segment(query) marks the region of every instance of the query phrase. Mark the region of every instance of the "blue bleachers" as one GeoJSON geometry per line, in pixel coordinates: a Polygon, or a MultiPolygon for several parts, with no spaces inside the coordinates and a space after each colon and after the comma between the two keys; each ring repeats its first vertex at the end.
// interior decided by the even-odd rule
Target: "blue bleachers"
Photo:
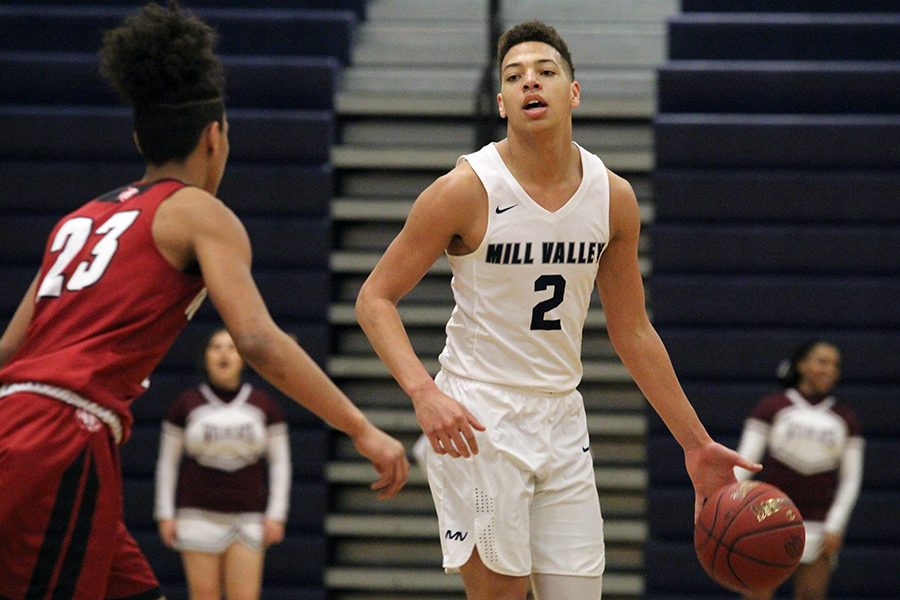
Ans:
{"type": "Polygon", "coordinates": [[[806,225],[820,223],[855,225],[867,223],[888,226],[900,223],[900,202],[895,201],[900,187],[900,174],[895,170],[851,169],[844,168],[824,171],[772,169],[717,170],[713,169],[659,169],[654,174],[655,194],[666,201],[656,203],[657,229],[668,223],[714,224],[718,223],[741,224],[755,223],[804,225],[796,231],[801,234],[806,225]]]}
{"type": "MultiPolygon", "coordinates": [[[[253,56],[223,56],[227,80],[227,100],[229,108],[266,106],[270,108],[331,110],[341,67],[339,60],[332,56],[311,57],[303,56],[253,56]],[[270,84],[273,80],[278,81],[277,87],[270,84]]],[[[70,104],[78,105],[119,104],[118,100],[111,86],[99,76],[96,52],[18,51],[0,51],[0,70],[3,74],[3,84],[0,88],[0,103],[51,105],[70,104]]]]}
{"type": "Polygon", "coordinates": [[[872,168],[889,169],[900,163],[900,147],[895,143],[900,137],[900,115],[803,115],[708,114],[681,113],[658,115],[655,126],[658,168],[730,168],[734,169],[763,168],[787,169],[800,168],[817,169],[872,168]]]}
{"type": "Polygon", "coordinates": [[[732,273],[794,275],[895,275],[900,273],[900,254],[883,252],[883,248],[900,247],[900,228],[891,225],[881,226],[868,225],[856,226],[833,224],[822,225],[810,224],[800,230],[790,225],[760,225],[729,223],[707,225],[701,237],[680,225],[662,224],[652,227],[655,256],[654,268],[669,273],[732,273]],[[810,250],[798,253],[799,248],[810,250]]]}
{"type": "Polygon", "coordinates": [[[747,327],[818,327],[879,328],[900,326],[900,313],[897,309],[897,299],[900,295],[900,281],[895,277],[861,278],[803,276],[737,275],[726,277],[718,275],[656,275],[654,284],[658,289],[665,290],[665,294],[654,302],[654,317],[657,325],[747,327]]]}
{"type": "MultiPolygon", "coordinates": [[[[356,15],[353,11],[262,8],[198,8],[195,13],[218,30],[220,37],[217,50],[224,55],[327,56],[333,56],[343,64],[349,64],[353,31],[356,23],[356,15]]],[[[69,6],[6,5],[0,7],[0,50],[70,52],[95,52],[100,48],[103,31],[118,25],[121,19],[134,11],[134,6],[84,6],[74,10],[69,6]]]]}
{"type": "Polygon", "coordinates": [[[681,0],[682,12],[748,12],[775,13],[782,12],[799,13],[803,12],[824,13],[886,13],[895,11],[897,7],[896,0],[855,0],[851,3],[844,0],[681,0]]]}
{"type": "MultiPolygon", "coordinates": [[[[113,189],[142,175],[143,167],[137,160],[91,161],[61,159],[33,160],[0,160],[0,184],[4,191],[4,200],[0,205],[0,214],[21,215],[25,213],[59,216],[105,190],[113,189]]],[[[229,163],[218,196],[239,215],[292,215],[311,218],[328,216],[333,188],[333,172],[329,163],[309,164],[280,164],[245,162],[229,163]]]]}
{"type": "MultiPolygon", "coordinates": [[[[88,107],[64,106],[4,105],[0,107],[0,159],[34,160],[66,157],[77,160],[120,160],[133,157],[136,151],[131,137],[132,119],[129,109],[108,106],[88,107]]],[[[308,110],[281,110],[240,108],[228,110],[229,134],[233,161],[322,162],[329,160],[329,149],[334,136],[334,115],[332,111],[308,110]]]]}
{"type": "MultiPolygon", "coordinates": [[[[356,14],[359,20],[365,19],[367,12],[367,0],[265,0],[259,4],[267,8],[349,10],[356,14]]],[[[202,7],[223,8],[229,7],[234,8],[247,6],[246,0],[191,0],[181,5],[192,10],[202,7]]],[[[15,4],[24,5],[47,6],[58,5],[70,5],[72,0],[16,0],[15,4]]],[[[141,7],[144,3],[138,0],[105,0],[102,4],[128,7],[133,9],[141,7]]]]}
{"type": "Polygon", "coordinates": [[[900,62],[796,61],[709,61],[673,60],[666,63],[659,71],[658,85],[660,113],[687,113],[701,111],[705,113],[837,113],[900,114],[900,62]]]}
{"type": "Polygon", "coordinates": [[[669,23],[669,58],[677,60],[835,60],[844,61],[877,60],[893,61],[900,55],[900,14],[892,13],[870,14],[759,13],[686,13],[673,17],[669,23]]]}
{"type": "MultiPolygon", "coordinates": [[[[900,584],[894,571],[885,575],[883,566],[900,561],[898,538],[900,483],[896,468],[900,435],[900,313],[897,309],[900,251],[900,7],[892,0],[682,0],[683,13],[669,20],[669,60],[659,68],[659,114],[655,120],[656,166],[654,177],[655,222],[650,229],[653,272],[649,285],[654,320],[697,413],[717,440],[733,448],[752,406],[776,389],[775,368],[801,342],[818,337],[832,340],[843,350],[842,381],[836,393],[856,410],[867,443],[863,489],[828,597],[841,600],[900,597],[900,584]]],[[[731,599],[703,573],[692,550],[692,493],[679,448],[655,414],[649,421],[649,539],[646,555],[646,600],[731,599]]]]}

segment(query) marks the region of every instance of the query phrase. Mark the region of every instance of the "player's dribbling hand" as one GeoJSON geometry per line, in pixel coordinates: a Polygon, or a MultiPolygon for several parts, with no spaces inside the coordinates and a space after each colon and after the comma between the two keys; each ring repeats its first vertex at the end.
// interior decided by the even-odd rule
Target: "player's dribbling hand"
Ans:
{"type": "Polygon", "coordinates": [[[413,400],[417,419],[436,454],[447,454],[454,458],[469,457],[479,453],[477,442],[473,430],[485,431],[485,428],[471,412],[455,399],[441,392],[435,388],[413,400]]]}
{"type": "Polygon", "coordinates": [[[377,499],[384,500],[394,497],[403,487],[408,479],[409,465],[403,445],[397,440],[368,422],[362,433],[352,439],[355,448],[359,454],[368,459],[372,464],[380,478],[371,484],[370,489],[378,492],[377,499]]]}
{"type": "Polygon", "coordinates": [[[695,500],[694,521],[696,521],[707,498],[711,497],[719,488],[737,480],[734,474],[734,467],[740,467],[756,473],[762,469],[762,465],[750,462],[742,457],[735,451],[713,441],[706,444],[697,448],[685,451],[685,464],[695,491],[695,500]]]}

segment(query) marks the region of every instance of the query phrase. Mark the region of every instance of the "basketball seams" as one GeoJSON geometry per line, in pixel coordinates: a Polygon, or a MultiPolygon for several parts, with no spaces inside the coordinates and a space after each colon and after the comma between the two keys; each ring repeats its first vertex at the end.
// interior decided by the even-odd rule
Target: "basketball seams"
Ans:
{"type": "MultiPolygon", "coordinates": [[[[778,577],[783,582],[793,571],[797,563],[774,562],[763,549],[769,544],[765,537],[757,541],[755,537],[768,535],[777,538],[791,537],[795,535],[794,529],[799,528],[802,537],[802,517],[797,513],[797,520],[784,522],[787,512],[765,523],[757,523],[758,515],[753,507],[762,501],[761,508],[768,503],[767,495],[772,494],[772,498],[783,497],[790,501],[782,492],[770,484],[762,483],[741,490],[742,484],[735,483],[723,487],[711,498],[712,502],[704,506],[695,524],[695,549],[705,571],[722,586],[740,592],[752,592],[762,585],[768,586],[778,577]],[[745,491],[746,495],[740,497],[735,490],[745,491]],[[716,545],[710,547],[710,539],[716,545]]],[[[797,510],[792,504],[779,507],[797,510]]],[[[778,509],[770,513],[763,510],[763,516],[769,516],[778,509]]]]}
{"type": "Polygon", "coordinates": [[[721,531],[721,534],[717,537],[712,534],[715,530],[719,512],[725,493],[719,493],[716,499],[716,504],[712,529],[709,536],[716,540],[717,545],[711,561],[712,567],[712,571],[711,575],[715,578],[717,559],[720,548],[726,548],[726,563],[733,576],[746,587],[742,580],[737,575],[731,566],[729,555],[733,551],[733,547],[725,544],[724,540],[731,526],[748,506],[754,500],[767,492],[763,486],[757,486],[743,500],[743,501],[735,511],[730,521],[725,524],[721,531]]]}

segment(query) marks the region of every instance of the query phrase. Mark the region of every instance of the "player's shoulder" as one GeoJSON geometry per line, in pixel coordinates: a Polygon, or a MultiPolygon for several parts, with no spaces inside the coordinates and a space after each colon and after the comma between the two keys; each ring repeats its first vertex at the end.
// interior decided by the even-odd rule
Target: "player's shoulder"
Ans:
{"type": "Polygon", "coordinates": [[[464,214],[466,205],[473,208],[482,206],[487,196],[487,192],[478,176],[467,161],[462,160],[453,169],[437,178],[431,185],[422,192],[416,202],[419,208],[428,208],[442,212],[447,216],[464,214]]]}
{"type": "Polygon", "coordinates": [[[485,193],[484,187],[480,179],[473,168],[467,160],[460,160],[455,167],[434,181],[433,187],[440,193],[457,196],[458,195],[469,195],[479,192],[485,193]]]}
{"type": "Polygon", "coordinates": [[[621,202],[631,202],[636,203],[636,195],[632,186],[628,180],[608,168],[606,170],[608,176],[611,200],[621,202]]]}
{"type": "Polygon", "coordinates": [[[165,220],[193,232],[213,231],[218,233],[234,231],[234,228],[242,228],[239,220],[233,211],[220,199],[214,195],[200,188],[192,186],[185,186],[172,194],[160,207],[158,213],[160,220],[165,220]]]}

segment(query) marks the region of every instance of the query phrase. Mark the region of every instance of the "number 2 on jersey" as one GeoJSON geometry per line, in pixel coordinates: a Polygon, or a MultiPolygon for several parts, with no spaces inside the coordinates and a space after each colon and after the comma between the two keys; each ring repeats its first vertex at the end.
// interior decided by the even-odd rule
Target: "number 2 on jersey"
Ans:
{"type": "Polygon", "coordinates": [[[534,291],[538,292],[553,288],[553,295],[549,298],[536,304],[533,308],[530,330],[561,330],[561,321],[557,319],[550,320],[545,317],[546,313],[560,305],[563,301],[566,284],[566,280],[562,275],[556,274],[547,274],[537,278],[534,283],[534,291]]]}
{"type": "Polygon", "coordinates": [[[75,217],[62,224],[52,242],[50,251],[60,253],[42,281],[37,293],[38,298],[61,296],[64,285],[66,290],[77,291],[96,283],[103,275],[118,248],[118,238],[134,223],[140,212],[135,210],[115,214],[93,232],[102,237],[91,251],[94,260],[79,262],[66,283],[63,272],[84,247],[89,239],[94,220],[86,217],[75,217]]]}

